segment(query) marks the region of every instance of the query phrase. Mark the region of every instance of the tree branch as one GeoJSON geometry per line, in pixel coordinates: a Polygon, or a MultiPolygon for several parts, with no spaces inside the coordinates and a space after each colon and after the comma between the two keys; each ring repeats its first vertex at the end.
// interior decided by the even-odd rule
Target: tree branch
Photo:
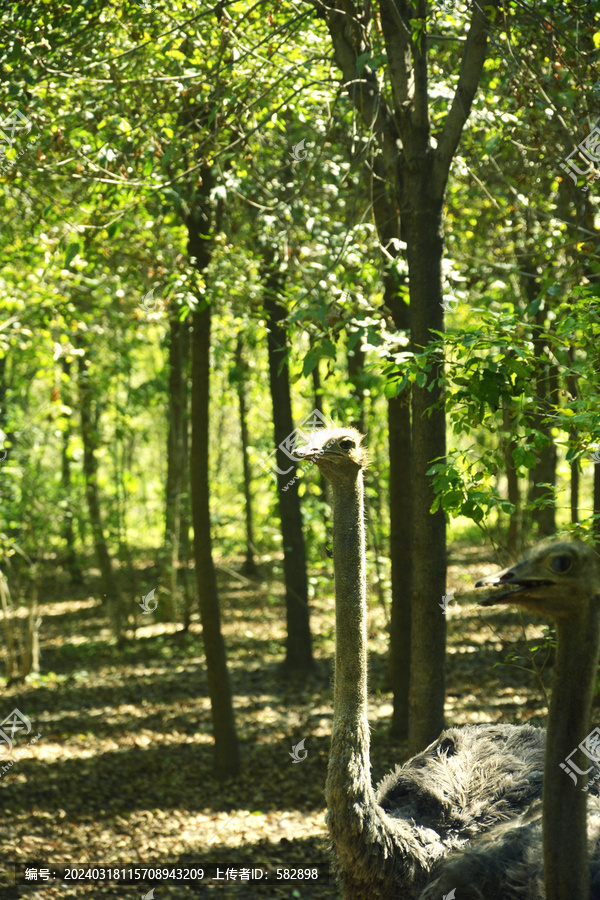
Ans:
{"type": "Polygon", "coordinates": [[[410,56],[410,41],[411,37],[405,0],[381,0],[380,7],[381,24],[388,60],[388,67],[392,91],[396,124],[401,133],[406,129],[410,115],[412,87],[412,78],[410,56]]]}
{"type": "MultiPolygon", "coordinates": [[[[432,192],[437,196],[443,195],[450,166],[461,136],[462,130],[470,112],[475,93],[479,83],[487,51],[488,32],[490,27],[490,19],[480,4],[476,1],[462,59],[458,84],[434,156],[432,192]]],[[[498,0],[490,0],[490,5],[497,7],[498,0]]]]}
{"type": "Polygon", "coordinates": [[[360,72],[357,63],[358,58],[365,53],[371,53],[372,49],[365,23],[351,0],[339,0],[335,3],[322,2],[318,5],[323,11],[332,40],[336,62],[342,74],[343,84],[367,127],[374,133],[383,152],[386,171],[389,177],[396,177],[398,156],[400,151],[399,134],[393,115],[380,89],[375,71],[366,62],[360,72]]]}
{"type": "MultiPolygon", "coordinates": [[[[429,149],[429,133],[430,129],[429,112],[427,62],[427,41],[424,29],[419,43],[412,42],[413,65],[415,86],[414,103],[414,128],[422,134],[421,141],[425,142],[425,149],[429,149]]],[[[417,13],[416,18],[426,21],[427,15],[427,0],[419,0],[417,7],[417,13]]]]}

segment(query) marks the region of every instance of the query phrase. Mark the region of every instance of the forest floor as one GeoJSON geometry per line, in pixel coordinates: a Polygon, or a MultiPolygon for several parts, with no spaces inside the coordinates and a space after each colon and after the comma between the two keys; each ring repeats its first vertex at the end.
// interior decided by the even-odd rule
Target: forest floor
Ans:
{"type": "MultiPolygon", "coordinates": [[[[72,586],[61,571],[49,570],[40,598],[41,630],[41,674],[4,689],[0,718],[17,709],[30,719],[38,741],[27,748],[27,737],[15,737],[11,768],[0,775],[0,898],[108,897],[164,900],[216,894],[247,898],[286,897],[337,898],[333,877],[329,883],[324,792],[331,726],[331,690],[334,626],[330,562],[324,567],[319,597],[311,601],[316,673],[301,687],[284,678],[280,670],[284,637],[280,561],[263,562],[258,579],[239,577],[235,560],[218,569],[223,620],[243,762],[242,775],[222,784],[212,777],[213,747],[201,631],[196,615],[189,633],[139,614],[139,625],[121,652],[113,645],[96,570],[89,568],[84,586],[72,586]],[[133,886],[105,884],[66,886],[57,881],[35,887],[15,886],[12,862],[37,864],[46,868],[74,866],[200,868],[270,868],[269,884],[218,882],[200,887],[144,882],[133,886]],[[276,869],[319,869],[319,880],[296,886],[276,883],[276,869]],[[306,758],[295,764],[290,751],[303,740],[306,758]]],[[[540,685],[524,659],[505,664],[509,653],[528,655],[520,615],[512,609],[479,609],[472,587],[477,578],[497,568],[483,551],[470,545],[452,545],[447,588],[457,591],[448,611],[447,724],[543,722],[546,709],[540,685]]],[[[390,739],[391,695],[384,690],[388,639],[383,608],[373,599],[369,616],[371,757],[374,783],[406,756],[406,747],[390,739]]],[[[542,636],[543,625],[527,625],[528,640],[542,636]]]]}

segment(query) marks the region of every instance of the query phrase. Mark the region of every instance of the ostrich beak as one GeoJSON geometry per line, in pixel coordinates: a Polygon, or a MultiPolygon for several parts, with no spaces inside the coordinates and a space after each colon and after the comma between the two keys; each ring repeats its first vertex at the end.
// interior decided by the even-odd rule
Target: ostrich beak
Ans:
{"type": "Polygon", "coordinates": [[[323,446],[319,440],[315,442],[310,442],[300,447],[295,447],[292,452],[295,457],[301,460],[305,459],[316,462],[322,457],[333,442],[331,441],[323,446]]]}
{"type": "Polygon", "coordinates": [[[301,460],[305,459],[314,460],[318,459],[324,453],[323,449],[314,448],[309,445],[305,445],[307,446],[294,448],[293,452],[293,456],[301,460]]]}
{"type": "Polygon", "coordinates": [[[514,595],[524,593],[529,593],[536,588],[554,584],[552,580],[538,578],[528,562],[523,562],[505,569],[493,575],[484,578],[477,581],[475,587],[493,586],[498,587],[507,586],[506,590],[495,591],[480,601],[480,606],[489,606],[499,603],[511,603],[514,595]]]}

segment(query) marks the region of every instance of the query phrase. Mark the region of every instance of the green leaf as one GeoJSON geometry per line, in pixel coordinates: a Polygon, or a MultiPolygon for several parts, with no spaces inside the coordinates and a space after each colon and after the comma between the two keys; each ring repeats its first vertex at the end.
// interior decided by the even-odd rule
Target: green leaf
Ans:
{"type": "Polygon", "coordinates": [[[502,139],[502,134],[496,134],[489,139],[486,143],[486,152],[491,155],[495,150],[500,143],[502,139]]]}
{"type": "Polygon", "coordinates": [[[314,347],[309,350],[304,358],[303,365],[303,375],[307,376],[314,370],[317,365],[321,355],[318,347],[314,347]]]}
{"type": "Polygon", "coordinates": [[[367,63],[370,58],[370,52],[365,52],[358,57],[356,61],[356,66],[358,73],[362,74],[367,63]]]}
{"type": "Polygon", "coordinates": [[[387,399],[393,399],[397,394],[397,381],[387,381],[384,387],[384,394],[387,399]]]}
{"type": "Polygon", "coordinates": [[[511,452],[516,466],[524,466],[530,469],[535,467],[537,460],[536,455],[530,450],[525,447],[517,447],[511,452]]]}
{"type": "Polygon", "coordinates": [[[65,266],[68,268],[75,257],[80,251],[80,244],[77,242],[72,242],[68,247],[65,254],[65,266]]]}
{"type": "Polygon", "coordinates": [[[443,495],[442,500],[442,507],[446,510],[452,510],[458,508],[458,506],[463,500],[463,492],[460,490],[452,490],[443,495]]]}
{"type": "Polygon", "coordinates": [[[471,499],[468,499],[462,506],[460,511],[461,515],[471,518],[477,523],[482,521],[484,516],[484,512],[482,508],[471,499]]]}

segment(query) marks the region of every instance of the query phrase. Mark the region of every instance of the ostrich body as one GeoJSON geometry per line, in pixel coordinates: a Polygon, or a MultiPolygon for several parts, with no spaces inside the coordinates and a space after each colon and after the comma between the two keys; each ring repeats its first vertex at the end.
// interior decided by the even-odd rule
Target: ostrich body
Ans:
{"type": "Polygon", "coordinates": [[[300,458],[313,460],[331,483],[333,499],[333,554],[335,581],[336,635],[333,730],[326,786],[327,818],[335,865],[343,893],[348,900],[414,900],[433,877],[442,861],[453,851],[462,850],[474,837],[515,816],[541,795],[544,742],[544,730],[526,726],[471,726],[446,731],[424,751],[384,778],[375,792],[371,784],[367,689],[366,577],[363,492],[363,471],[368,461],[360,433],[351,428],[321,430],[312,434],[307,445],[294,451],[300,458]]]}
{"type": "Polygon", "coordinates": [[[482,602],[482,606],[512,603],[555,619],[557,631],[557,653],[548,719],[542,809],[535,803],[527,815],[504,828],[497,828],[462,855],[446,862],[438,878],[423,893],[423,900],[433,900],[453,886],[462,900],[487,900],[491,897],[515,900],[600,900],[600,801],[595,780],[598,771],[592,760],[578,748],[589,734],[591,708],[600,644],[600,558],[592,549],[579,542],[544,542],[519,564],[478,582],[476,586],[495,585],[500,589],[482,602]]]}

